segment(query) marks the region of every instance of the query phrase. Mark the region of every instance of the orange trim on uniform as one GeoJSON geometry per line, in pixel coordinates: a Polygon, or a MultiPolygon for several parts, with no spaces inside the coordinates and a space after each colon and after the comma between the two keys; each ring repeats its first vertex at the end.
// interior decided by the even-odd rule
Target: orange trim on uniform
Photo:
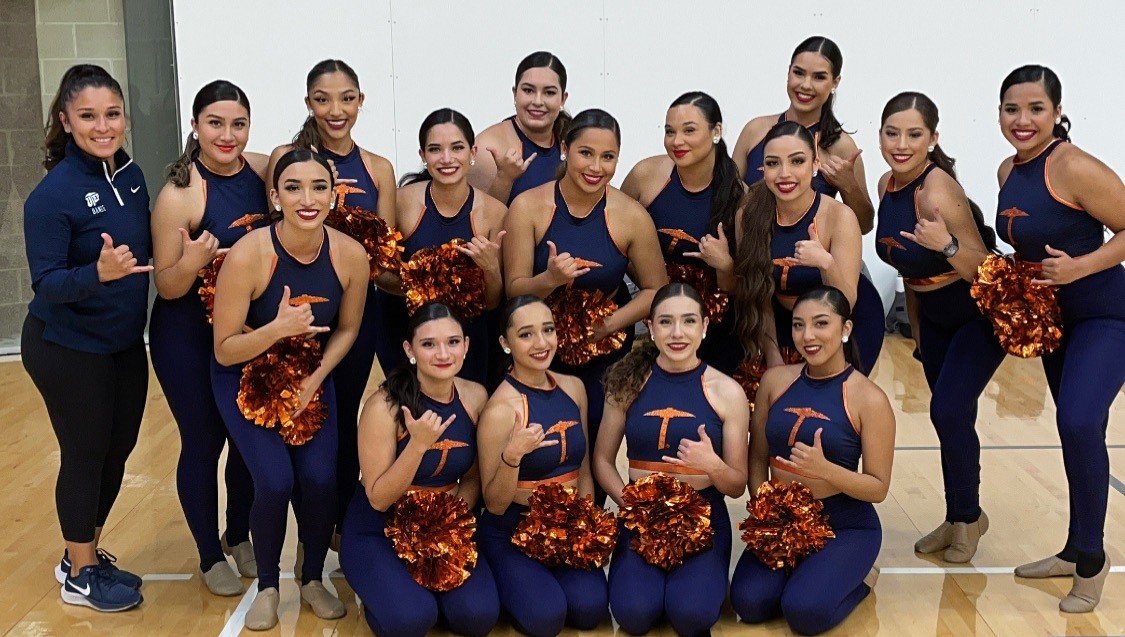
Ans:
{"type": "Polygon", "coordinates": [[[421,222],[426,213],[426,208],[425,204],[423,204],[419,215],[415,223],[410,230],[409,233],[404,233],[402,241],[404,241],[414,234],[420,225],[421,222]]]}
{"type": "Polygon", "coordinates": [[[786,393],[801,377],[801,373],[798,373],[798,375],[792,379],[788,385],[775,397],[773,399],[770,404],[770,407],[786,393]]]}
{"type": "Polygon", "coordinates": [[[424,486],[411,484],[406,493],[415,492],[448,492],[453,490],[458,486],[458,482],[454,482],[446,485],[436,486],[424,486]]]}
{"type": "Polygon", "coordinates": [[[771,468],[775,468],[793,474],[812,479],[821,480],[822,478],[807,472],[803,471],[796,467],[780,462],[780,458],[775,456],[770,458],[770,464],[771,468]]]}
{"type": "Polygon", "coordinates": [[[275,252],[272,257],[272,259],[269,271],[269,277],[271,280],[275,271],[279,256],[275,252]]]}
{"type": "Polygon", "coordinates": [[[603,212],[606,228],[610,238],[618,250],[623,256],[628,257],[628,253],[627,250],[623,249],[615,237],[612,229],[610,225],[608,198],[608,186],[607,186],[605,195],[607,202],[607,206],[603,212]]]}
{"type": "Polygon", "coordinates": [[[715,403],[707,389],[706,380],[706,369],[702,375],[701,373],[700,380],[702,389],[705,400],[707,401],[709,405],[717,414],[720,411],[716,407],[715,403]]]}
{"type": "MultiPolygon", "coordinates": [[[[359,148],[359,154],[365,169],[377,190],[381,190],[381,188],[378,180],[374,173],[362,148],[359,148]]],[[[372,211],[374,212],[378,215],[378,211],[372,211]]],[[[378,205],[377,201],[376,205],[378,205]]]]}
{"type": "Polygon", "coordinates": [[[208,193],[208,189],[207,180],[200,173],[200,178],[202,186],[203,203],[205,209],[208,193]]]}
{"type": "Polygon", "coordinates": [[[1075,210],[1084,211],[1079,205],[1063,198],[1055,192],[1051,184],[1049,173],[1052,156],[1050,155],[1045,159],[1044,174],[1044,179],[1046,187],[1053,198],[1060,203],[1075,210]]]}
{"type": "Polygon", "coordinates": [[[854,417],[848,405],[847,386],[847,380],[841,385],[842,393],[842,400],[845,412],[853,429],[857,434],[861,435],[861,429],[854,417]]]}
{"type": "Polygon", "coordinates": [[[903,277],[903,281],[907,284],[913,286],[925,286],[948,282],[953,279],[957,278],[960,276],[955,270],[930,277],[903,277]]]}
{"type": "Polygon", "coordinates": [[[633,460],[629,460],[629,468],[647,471],[688,475],[700,475],[707,476],[706,472],[691,467],[676,465],[671,463],[659,461],[633,460]]]}
{"type": "Polygon", "coordinates": [[[579,477],[579,470],[575,469],[567,473],[552,477],[538,480],[517,481],[517,488],[534,490],[533,489],[542,484],[552,484],[569,482],[575,480],[579,477]]]}

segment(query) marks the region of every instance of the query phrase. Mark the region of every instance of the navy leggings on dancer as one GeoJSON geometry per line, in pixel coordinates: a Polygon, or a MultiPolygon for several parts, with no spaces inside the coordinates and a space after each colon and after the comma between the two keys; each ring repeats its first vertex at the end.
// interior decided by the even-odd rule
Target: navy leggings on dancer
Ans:
{"type": "MultiPolygon", "coordinates": [[[[353,345],[332,373],[337,385],[339,444],[337,467],[338,482],[336,500],[339,504],[335,519],[337,533],[342,527],[345,510],[359,475],[357,440],[357,429],[359,410],[376,355],[384,371],[392,369],[406,359],[401,344],[403,339],[385,339],[380,319],[384,299],[395,298],[373,286],[368,289],[359,330],[353,345]]],[[[346,155],[339,155],[321,146],[319,153],[333,161],[340,179],[355,179],[355,184],[337,184],[338,191],[336,205],[345,204],[378,213],[378,187],[368,170],[358,145],[354,145],[346,155]]]]}
{"type": "Polygon", "coordinates": [[[421,637],[438,625],[440,619],[447,630],[472,637],[485,636],[493,629],[499,614],[499,602],[493,577],[487,560],[480,556],[467,580],[456,588],[443,592],[435,592],[425,589],[414,580],[384,533],[389,514],[380,512],[371,506],[363,489],[361,485],[356,489],[348,509],[348,524],[344,530],[341,549],[341,566],[357,596],[364,601],[364,612],[368,624],[378,637],[421,637]]]}
{"type": "Polygon", "coordinates": [[[980,312],[969,291],[969,283],[961,280],[933,291],[916,293],[919,318],[919,340],[924,372],[931,391],[930,416],[940,441],[947,522],[973,523],[979,518],[980,442],[975,429],[978,399],[1005,356],[989,321],[980,312]]]}
{"type": "Polygon", "coordinates": [[[792,629],[799,634],[812,635],[827,631],[842,622],[872,590],[863,581],[873,565],[880,549],[882,535],[881,526],[873,505],[841,493],[821,500],[836,537],[828,540],[824,548],[807,556],[793,569],[772,569],[764,564],[750,551],[743,551],[731,581],[730,596],[732,607],[743,622],[760,623],[783,615],[792,629]]]}
{"type": "Polygon", "coordinates": [[[560,634],[565,625],[580,630],[593,630],[608,617],[608,598],[606,576],[602,569],[583,570],[567,566],[549,567],[521,552],[511,541],[516,527],[528,510],[527,506],[512,503],[501,517],[487,511],[482,513],[478,526],[477,539],[481,553],[488,561],[494,576],[502,607],[507,611],[514,627],[522,633],[536,637],[549,637],[560,634]]]}
{"type": "Polygon", "coordinates": [[[613,616],[625,632],[634,635],[646,634],[660,618],[665,617],[679,636],[710,635],[710,630],[719,620],[722,604],[726,597],[731,550],[731,525],[723,494],[712,486],[699,492],[712,506],[711,522],[714,533],[714,546],[685,560],[681,565],[669,570],[650,564],[630,547],[634,533],[619,523],[619,534],[609,571],[609,598],[613,616]]]}

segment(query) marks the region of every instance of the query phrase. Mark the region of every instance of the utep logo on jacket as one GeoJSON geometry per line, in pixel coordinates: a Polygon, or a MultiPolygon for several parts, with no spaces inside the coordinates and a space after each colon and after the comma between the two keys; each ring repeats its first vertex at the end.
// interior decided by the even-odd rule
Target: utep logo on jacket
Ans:
{"type": "Polygon", "coordinates": [[[105,205],[98,205],[101,196],[96,192],[88,192],[85,196],[86,203],[92,214],[96,215],[106,211],[105,205]]]}

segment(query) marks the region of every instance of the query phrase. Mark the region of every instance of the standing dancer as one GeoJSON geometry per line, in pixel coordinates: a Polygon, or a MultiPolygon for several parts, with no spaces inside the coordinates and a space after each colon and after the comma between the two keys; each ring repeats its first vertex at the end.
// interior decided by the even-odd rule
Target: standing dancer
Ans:
{"type": "Polygon", "coordinates": [[[1109,483],[1109,462],[1105,439],[1110,407],[1125,382],[1125,291],[1125,207],[1125,185],[1109,167],[1069,142],[1070,120],[1062,113],[1060,80],[1050,68],[1032,64],[1014,70],[1002,81],[999,120],[1003,135],[1017,152],[1001,164],[998,174],[1000,187],[996,226],[1005,228],[1005,239],[1015,247],[1018,259],[1040,265],[1037,283],[1055,286],[1062,319],[1062,344],[1043,358],[1044,370],[1053,399],[1068,484],[1070,521],[1066,543],[1059,554],[1016,568],[1016,576],[1032,578],[1073,576],[1073,587],[1058,606],[1064,613],[1090,612],[1098,605],[1110,566],[1103,542],[1109,483]],[[1103,236],[1107,228],[1115,234],[1107,243],[1103,236]]]}
{"type": "Polygon", "coordinates": [[[108,612],[126,610],[142,602],[140,577],[115,567],[115,557],[98,547],[102,529],[121,487],[126,461],[135,446],[147,397],[148,363],[142,336],[146,321],[150,251],[149,198],[142,172],[122,148],[126,127],[123,93],[119,83],[100,66],[81,64],[67,69],[48,111],[44,167],[49,171],[24,203],[25,245],[34,294],[21,333],[22,362],[46,405],[60,451],[60,467],[54,494],[66,550],[56,570],[62,601],[108,612]]]}
{"type": "Polygon", "coordinates": [[[234,556],[240,575],[256,578],[257,569],[249,534],[249,519],[253,493],[252,479],[235,445],[226,445],[229,437],[211,392],[210,367],[214,340],[207,310],[198,292],[202,282],[198,272],[250,231],[268,225],[270,215],[262,177],[268,160],[263,154],[243,153],[249,138],[250,116],[249,100],[240,88],[224,80],[215,80],[199,90],[192,105],[192,129],[181,157],[169,167],[167,182],[157,198],[151,218],[157,298],[153,306],[150,333],[152,364],[180,433],[181,447],[176,476],[177,493],[200,557],[200,567],[206,587],[216,595],[240,595],[244,586],[224,558],[224,552],[234,556]],[[217,467],[224,445],[228,450],[225,473],[226,497],[226,532],[219,536],[217,467]]]}
{"type": "Polygon", "coordinates": [[[231,249],[218,276],[215,297],[214,324],[215,357],[211,370],[213,394],[226,426],[254,479],[254,498],[250,520],[258,569],[258,592],[246,616],[246,627],[266,631],[278,622],[280,560],[290,501],[299,485],[298,534],[305,546],[301,580],[301,598],[321,618],[342,617],[345,606],[321,584],[323,564],[335,519],[337,433],[333,370],[356,339],[370,275],[366,253],[359,243],[323,224],[334,198],[329,163],[319,154],[297,149],[286,153],[276,162],[270,199],[282,218],[272,226],[251,232],[231,249]],[[288,444],[276,428],[262,426],[247,418],[238,402],[247,394],[242,385],[243,368],[285,339],[322,338],[323,356],[316,368],[301,381],[298,410],[287,417],[296,421],[318,392],[325,421],[304,444],[288,444]]]}
{"type": "MultiPolygon", "coordinates": [[[[701,243],[705,237],[727,240],[728,254],[734,254],[735,216],[745,190],[736,165],[732,162],[722,136],[722,115],[716,100],[703,92],[690,92],[682,95],[671,104],[666,117],[664,141],[666,154],[643,159],[632,169],[622,185],[622,191],[645,206],[654,221],[671,279],[706,288],[698,291],[709,300],[720,292],[716,269],[704,261],[701,243]]],[[[700,346],[700,358],[725,374],[733,373],[744,359],[744,353],[735,330],[734,303],[727,300],[725,311],[711,318],[707,337],[700,346]]]]}

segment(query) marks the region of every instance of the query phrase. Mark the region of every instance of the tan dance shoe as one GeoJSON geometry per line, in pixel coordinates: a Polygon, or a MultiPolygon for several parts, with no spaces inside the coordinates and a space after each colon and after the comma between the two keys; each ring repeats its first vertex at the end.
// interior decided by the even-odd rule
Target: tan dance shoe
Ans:
{"type": "Polygon", "coordinates": [[[1103,567],[1099,573],[1092,577],[1088,578],[1081,577],[1075,573],[1073,586],[1067,596],[1060,601],[1059,606],[1060,611],[1067,613],[1083,613],[1093,611],[1099,603],[1104,587],[1105,581],[1110,571],[1110,561],[1107,553],[1103,567]]]}
{"type": "Polygon", "coordinates": [[[301,586],[301,596],[302,602],[308,604],[316,616],[322,619],[336,619],[342,617],[346,614],[346,609],[343,603],[334,595],[328,591],[320,580],[315,580],[301,586]]]}
{"type": "Polygon", "coordinates": [[[245,617],[245,627],[250,630],[259,631],[268,630],[274,627],[278,622],[279,592],[277,588],[269,588],[258,591],[245,617]]]}
{"type": "Polygon", "coordinates": [[[953,524],[947,521],[943,521],[937,528],[917,541],[914,546],[915,552],[925,554],[934,553],[949,547],[953,539],[952,534],[953,524]]]}
{"type": "Polygon", "coordinates": [[[944,561],[952,563],[965,563],[970,561],[977,551],[980,538],[989,530],[989,520],[983,509],[977,521],[970,523],[957,522],[952,525],[952,541],[943,554],[944,561]]]}

